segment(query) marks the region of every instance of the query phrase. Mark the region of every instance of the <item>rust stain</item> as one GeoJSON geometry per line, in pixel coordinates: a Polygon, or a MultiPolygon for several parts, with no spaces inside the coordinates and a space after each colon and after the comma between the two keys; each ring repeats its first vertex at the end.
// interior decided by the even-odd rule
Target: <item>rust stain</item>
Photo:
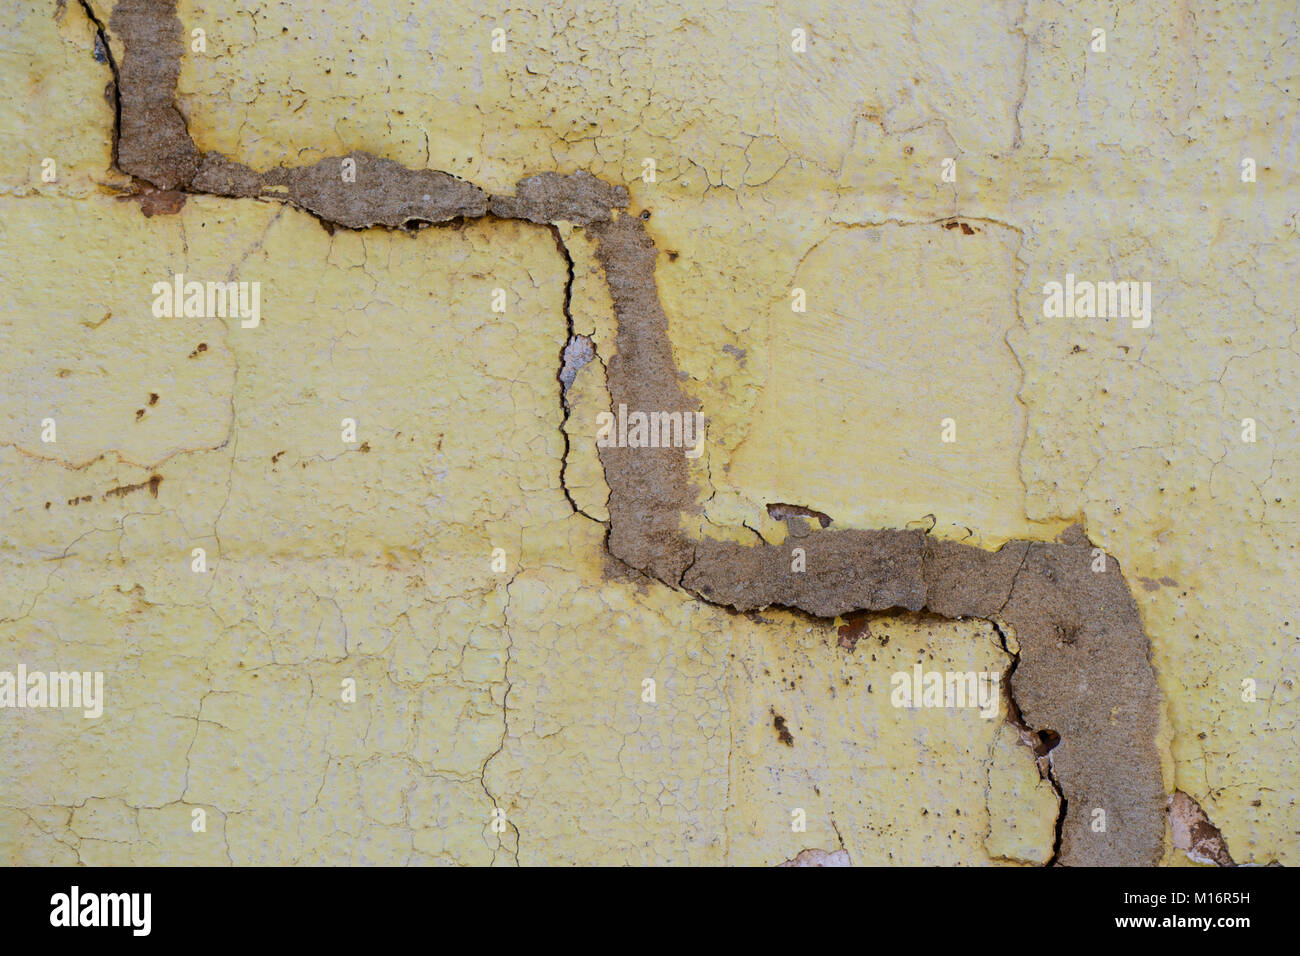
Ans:
{"type": "MultiPolygon", "coordinates": [[[[101,500],[106,500],[112,497],[122,497],[133,492],[147,488],[154,499],[158,497],[158,489],[163,480],[162,476],[155,474],[143,482],[119,486],[108,490],[103,495],[101,500]]],[[[90,500],[88,496],[83,500],[90,500]]]]}

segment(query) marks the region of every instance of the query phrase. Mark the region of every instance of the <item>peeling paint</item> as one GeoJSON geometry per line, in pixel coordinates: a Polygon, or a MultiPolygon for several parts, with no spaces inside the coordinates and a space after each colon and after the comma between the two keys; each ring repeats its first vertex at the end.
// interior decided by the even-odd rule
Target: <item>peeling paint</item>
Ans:
{"type": "MultiPolygon", "coordinates": [[[[989,757],[987,827],[976,827],[991,859],[1015,862],[1150,863],[1159,858],[1163,846],[1169,757],[1162,769],[1157,727],[1160,701],[1151,659],[1163,655],[1182,666],[1189,652],[1171,644],[1165,612],[1199,607],[1207,583],[1195,577],[1190,585],[1184,571],[1161,574],[1148,546],[1115,545],[1150,524],[1142,517],[1127,525],[1098,519],[1099,502],[1113,494],[1113,465],[1098,463],[1096,476],[1080,472],[1079,454],[1045,455],[1050,460],[1061,459],[1063,472],[1034,466],[1051,440],[1032,417],[1024,426],[1025,442],[1017,474],[1025,482],[1027,522],[1042,521],[1043,539],[1059,534],[1058,541],[1030,540],[1023,529],[965,529],[975,539],[1002,543],[997,551],[943,540],[953,522],[928,515],[925,527],[894,531],[856,531],[861,501],[849,499],[846,511],[831,497],[799,497],[813,506],[766,505],[767,516],[733,520],[727,509],[736,507],[723,480],[736,458],[733,422],[748,400],[738,397],[735,408],[714,408],[719,381],[699,374],[698,355],[723,353],[753,360],[728,363],[751,375],[766,364],[765,347],[746,338],[743,351],[727,342],[697,351],[682,348],[682,317],[693,313],[681,305],[680,279],[664,276],[663,267],[696,269],[711,260],[703,239],[688,243],[674,198],[643,202],[646,191],[634,182],[629,190],[584,171],[535,175],[519,180],[511,196],[501,192],[498,172],[491,173],[494,188],[476,186],[455,174],[408,167],[365,151],[332,154],[313,146],[305,165],[254,170],[210,148],[200,148],[191,134],[194,98],[179,107],[175,92],[182,72],[194,66],[174,62],[183,34],[171,3],[124,0],[107,16],[93,17],[100,4],[82,4],[100,28],[86,38],[87,60],[108,59],[118,96],[109,101],[119,112],[113,146],[119,168],[139,177],[134,185],[106,176],[102,188],[134,194],[146,217],[159,214],[189,227],[222,208],[220,197],[242,197],[288,203],[312,214],[329,226],[359,231],[376,226],[410,230],[437,222],[462,230],[466,220],[477,220],[486,231],[470,235],[471,243],[488,236],[486,256],[510,257],[518,246],[531,264],[539,253],[520,226],[496,222],[503,218],[541,225],[549,229],[563,261],[556,272],[568,274],[552,284],[567,333],[559,347],[559,368],[549,384],[560,400],[552,416],[559,426],[549,440],[559,444],[559,486],[576,521],[591,527],[567,534],[599,550],[605,574],[603,601],[626,601],[622,588],[657,580],[674,601],[688,602],[694,613],[724,615],[717,606],[755,613],[754,628],[770,627],[774,608],[800,608],[841,657],[864,662],[872,630],[864,611],[895,612],[899,608],[941,615],[958,628],[969,617],[993,622],[1008,664],[1008,731],[1021,739],[1022,766],[1034,775],[1022,781],[1011,771],[994,773],[996,758],[989,757]],[[583,414],[621,402],[672,411],[707,411],[712,435],[731,443],[695,466],[660,450],[634,455],[627,449],[594,449],[583,444],[583,414]],[[1045,854],[1035,826],[1025,826],[1029,838],[1007,823],[1015,814],[992,820],[995,807],[1008,797],[1032,802],[1055,819],[1054,849],[1045,854]],[[581,312],[589,304],[582,288],[588,260],[603,272],[612,306],[611,324],[581,312]],[[1095,543],[1110,552],[1136,556],[1124,572],[1110,555],[1104,573],[1094,571],[1095,543]],[[789,572],[795,538],[817,573],[800,579],[789,572]],[[358,189],[343,190],[337,172],[348,158],[355,164],[358,189]],[[1112,827],[1100,835],[1089,827],[1094,809],[1109,808],[1112,827]],[[1070,526],[1076,495],[1087,502],[1087,529],[1070,526]],[[1141,583],[1140,605],[1125,580],[1141,583]],[[661,234],[672,235],[672,252],[665,252],[661,234]],[[831,532],[828,512],[837,515],[837,528],[831,532]],[[641,214],[621,214],[629,206],[641,214]]],[[[413,837],[398,825],[409,818],[411,801],[445,807],[469,799],[461,787],[477,788],[474,800],[495,804],[527,789],[520,781],[534,779],[516,750],[529,713],[539,741],[571,732],[548,724],[564,711],[526,697],[536,691],[519,678],[521,656],[530,653],[506,626],[503,646],[461,648],[462,668],[493,675],[488,691],[440,692],[419,699],[442,714],[444,697],[467,724],[474,745],[487,742],[487,761],[470,759],[475,746],[444,752],[444,743],[420,727],[414,742],[391,742],[388,753],[417,753],[419,766],[447,775],[434,784],[396,756],[386,756],[384,770],[402,783],[400,801],[366,786],[366,776],[323,754],[305,757],[307,771],[326,793],[347,785],[364,791],[368,821],[355,834],[362,859],[401,860],[414,853],[474,860],[483,845],[490,846],[489,862],[528,860],[528,826],[515,822],[541,810],[507,806],[508,829],[500,835],[443,836],[439,827],[424,827],[413,837]]],[[[1027,30],[1011,42],[1010,68],[990,81],[1009,90],[1016,107],[993,116],[987,129],[975,130],[963,123],[907,122],[925,111],[921,101],[893,104],[890,119],[871,108],[850,124],[851,147],[847,157],[881,155],[877,163],[845,161],[840,171],[839,229],[860,228],[863,243],[901,229],[916,237],[932,231],[973,249],[1010,230],[1017,262],[1040,255],[1043,237],[1001,221],[990,196],[1011,188],[989,177],[980,181],[985,195],[958,210],[956,190],[939,189],[926,209],[895,196],[898,209],[886,215],[854,208],[863,172],[898,181],[883,153],[898,146],[899,162],[915,163],[931,147],[957,152],[957,143],[1013,150],[1024,142],[1024,123],[1042,110],[1041,95],[1025,78],[1031,62],[1042,57],[1043,35],[1027,30]]],[[[197,423],[191,443],[162,449],[148,436],[137,439],[116,459],[70,454],[11,443],[24,468],[36,468],[38,456],[78,470],[68,481],[84,481],[67,500],[101,506],[111,494],[95,502],[93,488],[113,487],[115,498],[147,486],[163,511],[149,519],[174,525],[173,541],[190,540],[182,525],[218,527],[219,520],[190,522],[192,508],[176,497],[193,471],[193,455],[226,455],[232,475],[254,448],[262,467],[336,468],[330,455],[286,453],[278,436],[258,438],[266,423],[251,424],[248,408],[236,412],[233,395],[226,415],[197,423]],[[166,484],[160,489],[151,470],[169,459],[166,484]]],[[[194,718],[176,718],[193,733],[185,758],[186,783],[179,797],[202,799],[208,807],[221,806],[222,855],[230,859],[231,833],[238,849],[258,834],[277,832],[282,824],[238,794],[210,783],[238,758],[238,748],[222,741],[223,707],[238,699],[259,700],[267,693],[254,673],[231,698],[199,696],[194,718]],[[197,794],[189,791],[190,756],[200,770],[197,794]]],[[[723,226],[716,199],[701,202],[696,212],[710,229],[744,231],[747,212],[742,195],[747,184],[778,182],[793,153],[775,136],[752,141],[738,166],[725,159],[688,174],[714,188],[732,191],[741,222],[723,226]]],[[[188,328],[181,353],[198,364],[218,359],[220,376],[238,381],[258,367],[220,332],[188,328]]],[[[1223,771],[1232,761],[1213,750],[1198,757],[1185,703],[1173,702],[1175,749],[1179,780],[1195,769],[1223,771]]],[[[420,615],[395,599],[384,611],[411,631],[407,637],[381,639],[410,669],[423,666],[401,647],[413,639],[431,641],[439,655],[452,653],[435,622],[413,623],[420,615]]],[[[488,616],[519,621],[531,603],[545,606],[551,599],[533,591],[542,579],[563,592],[562,583],[532,568],[509,579],[502,606],[488,616]]],[[[45,593],[47,602],[81,586],[59,572],[24,573],[15,595],[20,603],[7,620],[23,620],[45,593]]],[[[1186,809],[1169,811],[1174,845],[1212,859],[1228,856],[1224,845],[1212,846],[1203,812],[1199,818],[1186,809]]],[[[53,836],[63,824],[31,807],[16,812],[19,826],[55,854],[67,853],[70,845],[53,836]]],[[[1285,508],[1282,494],[1268,501],[1262,488],[1281,491],[1289,480],[1276,459],[1247,483],[1262,500],[1248,506],[1254,513],[1285,508]]],[[[373,282],[375,296],[386,297],[373,280],[364,233],[347,240],[331,234],[327,256],[347,261],[350,249],[362,249],[356,268],[373,282]]],[[[763,730],[784,751],[807,750],[802,728],[796,748],[785,718],[773,713],[763,730]]],[[[93,531],[86,540],[63,549],[57,561],[68,569],[81,567],[100,546],[93,531]]],[[[1030,367],[1016,399],[1029,409],[1044,408],[1042,373],[1030,367]]],[[[392,462],[399,436],[388,435],[361,443],[357,451],[377,450],[376,469],[392,462]]],[[[346,611],[354,626],[337,632],[342,661],[358,652],[356,641],[381,640],[358,632],[355,615],[346,611]]],[[[1008,336],[1012,360],[1025,368],[1032,338],[1045,334],[1033,328],[1008,336]]],[[[323,647],[336,640],[332,614],[342,621],[346,613],[319,608],[314,640],[323,647]]],[[[1244,787],[1227,797],[1238,808],[1250,789],[1228,776],[1207,787],[1207,800],[1244,787]]],[[[125,515],[115,533],[118,558],[104,550],[105,559],[120,560],[135,552],[125,515]]],[[[1274,683],[1266,721],[1291,703],[1286,676],[1274,683]]],[[[1105,500],[1106,508],[1152,510],[1144,489],[1131,489],[1140,497],[1136,506],[1124,495],[1105,500]]],[[[1235,376],[1250,363],[1248,358],[1223,369],[1232,395],[1249,396],[1235,376]]],[[[163,800],[164,785],[145,795],[132,792],[121,806],[140,815],[139,800],[163,800]]],[[[150,399],[134,408],[139,429],[150,428],[156,403],[150,399]]],[[[275,685],[286,700],[301,697],[303,682],[276,678],[275,685]]],[[[135,602],[170,584],[149,582],[112,593],[137,595],[135,602]]],[[[386,560],[423,576],[431,572],[396,553],[386,560]]],[[[692,831],[693,846],[717,848],[718,835],[692,831]]],[[[280,221],[250,215],[243,229],[265,223],[265,241],[280,221]]],[[[1067,354],[1086,358],[1101,351],[1091,337],[1086,349],[1075,342],[1067,354]]],[[[286,635],[274,640],[273,660],[282,657],[297,638],[286,635]]],[[[408,713],[396,698],[382,702],[374,713],[408,713]]],[[[295,736],[271,759],[294,763],[295,736]]],[[[173,389],[157,386],[166,398],[158,408],[160,418],[171,412],[173,389]]],[[[1095,376],[1071,375],[1065,388],[1082,390],[1095,376]]],[[[485,497],[480,514],[499,521],[500,508],[485,497]]],[[[619,177],[597,156],[589,166],[616,181],[619,177]]],[[[832,132],[809,130],[808,141],[834,143],[832,132]]],[[[81,838],[88,855],[117,853],[81,838]]],[[[1149,476],[1163,472],[1158,460],[1137,463],[1149,476]]],[[[714,235],[713,250],[723,263],[737,253],[721,248],[714,235]]],[[[537,539],[539,525],[524,524],[518,537],[537,539]]],[[[475,162],[501,163],[499,154],[481,151],[475,162]]],[[[1158,674],[1166,692],[1184,677],[1158,674]]],[[[329,349],[331,358],[339,342],[357,333],[345,327],[329,349]]],[[[1220,476],[1239,474],[1225,453],[1220,476]]],[[[80,821],[87,834],[113,827],[80,821]]],[[[204,594],[185,595],[187,606],[200,607],[204,594]]],[[[216,487],[216,500],[230,500],[232,488],[216,487]]],[[[203,142],[218,140],[203,117],[203,142]]],[[[1232,575],[1250,563],[1229,559],[1232,575]]],[[[728,765],[744,760],[722,747],[728,765]]],[[[77,366],[71,380],[78,382],[89,370],[77,366]]],[[[574,605],[591,599],[564,591],[574,605]]],[[[715,765],[705,787],[719,785],[715,765]]],[[[535,504],[547,522],[561,520],[535,504]]],[[[180,234],[187,252],[196,237],[180,234]]],[[[576,647],[567,647],[568,660],[578,660],[576,647]]],[[[221,612],[229,621],[237,617],[229,606],[221,612]]],[[[45,497],[63,499],[61,486],[45,497]]],[[[393,246],[376,242],[375,249],[392,252],[393,246]]],[[[239,513],[247,517],[256,512],[244,505],[239,513]]],[[[672,175],[684,181],[687,166],[672,175]]],[[[233,534],[228,520],[220,537],[233,534]]],[[[1135,254],[1121,242],[1121,256],[1135,254]]],[[[625,731],[618,763],[629,740],[625,731]]],[[[518,461],[537,454],[531,447],[518,461]]],[[[1172,540],[1163,530],[1156,541],[1172,540]]],[[[709,741],[710,761],[718,753],[709,741]]],[[[544,659],[530,660],[544,670],[544,659]]],[[[521,550],[511,542],[512,557],[521,550]]]]}

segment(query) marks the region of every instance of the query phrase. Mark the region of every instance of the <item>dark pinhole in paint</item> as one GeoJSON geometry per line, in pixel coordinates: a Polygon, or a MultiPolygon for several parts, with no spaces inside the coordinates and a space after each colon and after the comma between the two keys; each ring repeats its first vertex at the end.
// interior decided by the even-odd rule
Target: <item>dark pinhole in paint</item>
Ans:
{"type": "Polygon", "coordinates": [[[643,221],[651,218],[651,214],[650,210],[644,210],[640,213],[640,217],[643,221]]]}

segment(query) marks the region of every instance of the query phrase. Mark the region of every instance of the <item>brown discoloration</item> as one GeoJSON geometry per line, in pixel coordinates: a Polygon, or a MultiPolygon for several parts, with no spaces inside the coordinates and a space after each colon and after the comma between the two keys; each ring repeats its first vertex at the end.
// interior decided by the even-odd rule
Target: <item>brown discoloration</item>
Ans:
{"type": "Polygon", "coordinates": [[[1198,802],[1182,791],[1176,791],[1169,797],[1168,810],[1173,846],[1185,852],[1193,860],[1225,867],[1236,866],[1219,829],[1212,824],[1198,802]]]}
{"type": "Polygon", "coordinates": [[[850,654],[854,651],[858,642],[863,639],[871,636],[869,624],[869,615],[864,612],[847,615],[845,624],[838,627],[837,631],[838,637],[837,646],[846,649],[850,654]]]}
{"type": "Polygon", "coordinates": [[[101,500],[121,497],[146,488],[154,498],[158,498],[158,489],[163,480],[161,476],[155,474],[143,482],[119,486],[108,490],[103,495],[101,500]]]}
{"type": "Polygon", "coordinates": [[[156,215],[170,215],[178,213],[183,207],[187,198],[186,193],[176,190],[162,190],[146,187],[133,194],[118,198],[124,201],[132,200],[137,202],[146,218],[151,218],[156,215]]]}
{"type": "MultiPolygon", "coordinates": [[[[1137,606],[1114,559],[1101,574],[1091,571],[1091,544],[1077,527],[1053,543],[1012,541],[995,552],[929,538],[922,530],[826,530],[799,540],[807,553],[807,573],[792,573],[788,547],[691,540],[681,527],[699,511],[686,460],[678,448],[600,448],[600,457],[609,487],[608,563],[636,577],[686,589],[709,602],[742,611],[780,605],[829,619],[858,612],[903,608],[952,618],[983,617],[1013,629],[1019,646],[1009,688],[1037,752],[1048,746],[1045,727],[1060,740],[1047,758],[1064,799],[1057,862],[1078,865],[1152,865],[1162,851],[1164,796],[1155,742],[1158,694],[1137,606]],[[1088,825],[1092,807],[1123,807],[1123,823],[1094,834],[1088,825]]],[[[173,101],[183,40],[172,0],[121,0],[110,21],[126,52],[118,72],[121,104],[118,159],[121,168],[163,189],[284,200],[311,212],[328,226],[395,226],[494,215],[548,224],[563,220],[585,227],[595,243],[617,317],[616,354],[606,366],[612,404],[648,411],[691,413],[700,407],[681,387],[655,280],[656,248],[637,216],[615,214],[627,204],[627,191],[588,175],[547,173],[522,180],[514,197],[493,197],[452,175],[412,169],[358,152],[356,183],[342,182],[339,158],[261,174],[219,155],[200,156],[173,101]]],[[[979,231],[961,222],[951,222],[964,236],[979,231]]]]}
{"type": "Polygon", "coordinates": [[[777,734],[779,741],[789,747],[793,747],[794,743],[794,739],[783,716],[776,713],[774,709],[770,709],[773,719],[773,726],[777,734]]]}

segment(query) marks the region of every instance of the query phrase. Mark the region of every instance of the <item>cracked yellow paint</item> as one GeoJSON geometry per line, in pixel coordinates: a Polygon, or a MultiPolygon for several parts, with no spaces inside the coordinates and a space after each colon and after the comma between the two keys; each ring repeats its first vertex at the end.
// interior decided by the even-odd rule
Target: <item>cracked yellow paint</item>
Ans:
{"type": "MultiPolygon", "coordinates": [[[[178,214],[145,218],[112,165],[110,73],[80,5],[27,2],[0,47],[0,71],[18,108],[0,118],[0,266],[8,292],[0,325],[0,635],[6,663],[104,671],[108,702],[97,722],[70,711],[4,711],[0,727],[0,860],[27,863],[780,863],[807,848],[847,849],[853,862],[1040,862],[1049,857],[1056,800],[1000,719],[889,706],[889,676],[921,657],[940,669],[1005,671],[1008,662],[987,624],[880,617],[850,654],[830,626],[778,612],[734,617],[627,572],[603,555],[603,527],[571,510],[560,486],[564,263],[546,229],[493,220],[414,234],[334,232],[279,204],[191,197],[178,214]],[[174,276],[261,282],[263,320],[153,317],[151,285],[174,276]]],[[[177,103],[197,144],[262,170],[364,149],[412,167],[444,169],[500,193],[531,172],[584,170],[627,187],[661,253],[656,274],[679,367],[709,419],[707,454],[693,466],[710,533],[785,535],[764,506],[778,500],[826,511],[839,527],[916,526],[990,547],[1014,535],[1046,540],[1077,519],[1133,583],[1165,702],[1166,783],[1197,798],[1239,862],[1295,862],[1297,825],[1295,552],[1297,132],[1284,42],[1297,28],[1283,5],[1178,3],[1174,9],[1046,2],[965,14],[948,4],[732,4],[727,13],[625,2],[563,12],[539,3],[442,8],[385,0],[350,16],[284,3],[246,9],[181,0],[184,31],[205,30],[206,51],[184,56],[177,103]],[[1153,323],[1043,317],[1042,285],[1066,276],[1153,282],[1153,323]],[[1259,182],[1240,182],[1241,158],[1255,158],[1259,182]],[[1096,25],[1108,29],[1107,52],[1088,49],[1096,25]],[[1242,419],[1258,422],[1258,442],[1242,442],[1242,419]]],[[[601,363],[590,363],[570,388],[568,487],[578,507],[600,521],[607,492],[593,446],[594,414],[608,405],[601,363]]],[[[606,364],[613,355],[613,309],[582,230],[560,227],[576,268],[570,314],[606,364]]],[[[112,2],[90,3],[106,25],[112,2]]]]}
{"type": "MultiPolygon", "coordinates": [[[[909,679],[918,663],[924,672],[1003,673],[1009,660],[987,622],[948,622],[925,617],[871,617],[870,631],[849,654],[837,645],[832,628],[816,627],[790,614],[767,611],[733,643],[736,662],[731,682],[733,790],[727,821],[731,863],[772,866],[796,855],[802,847],[844,848],[858,865],[979,864],[996,855],[985,851],[984,836],[992,818],[1034,816],[1048,824],[1037,843],[1026,838],[1023,853],[1050,857],[1056,806],[1047,807],[1010,788],[991,788],[985,770],[1001,737],[1006,712],[997,698],[990,718],[971,708],[898,708],[893,699],[893,674],[904,673],[909,679]],[[784,747],[773,723],[779,715],[794,743],[784,747]],[[793,832],[792,812],[805,811],[807,831],[793,832]]],[[[1019,759],[1037,777],[1022,748],[1019,759]]]]}
{"type": "Polygon", "coordinates": [[[101,185],[128,184],[129,178],[111,169],[114,110],[104,94],[112,79],[106,64],[95,63],[95,28],[76,6],[61,5],[57,16],[49,3],[33,0],[14,5],[11,28],[0,45],[0,83],[9,103],[23,107],[5,110],[0,118],[0,141],[9,145],[0,156],[0,197],[87,197],[101,185]],[[46,159],[53,160],[53,182],[43,178],[46,159]]]}
{"type": "Polygon", "coordinates": [[[1010,725],[1003,724],[998,732],[989,762],[987,804],[989,821],[984,843],[987,852],[992,859],[1029,864],[1044,864],[1049,861],[1054,838],[1053,825],[1059,811],[1059,799],[1038,771],[1024,761],[1023,745],[1010,725]]]}

